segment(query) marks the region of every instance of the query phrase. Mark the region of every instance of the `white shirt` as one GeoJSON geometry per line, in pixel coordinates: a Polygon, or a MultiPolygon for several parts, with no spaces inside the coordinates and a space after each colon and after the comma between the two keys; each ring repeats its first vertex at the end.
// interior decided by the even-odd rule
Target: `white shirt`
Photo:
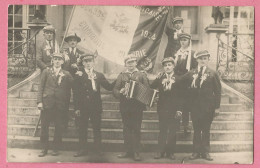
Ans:
{"type": "Polygon", "coordinates": [[[72,49],[75,56],[76,52],[76,47],[72,48],[73,47],[69,47],[70,54],[72,51],[72,49]]]}
{"type": "MultiPolygon", "coordinates": [[[[91,80],[92,86],[93,91],[97,91],[96,86],[96,84],[94,78],[89,79],[91,80]]],[[[86,73],[87,73],[89,77],[92,76],[93,72],[93,67],[89,70],[85,68],[84,69],[86,73]]]]}
{"type": "Polygon", "coordinates": [[[59,71],[60,73],[61,67],[59,68],[53,67],[54,72],[57,77],[58,75],[59,71]]]}
{"type": "Polygon", "coordinates": [[[47,39],[46,42],[52,49],[53,45],[53,40],[48,41],[47,39]]]}
{"type": "MultiPolygon", "coordinates": [[[[205,66],[203,66],[202,75],[204,74],[207,67],[205,66]]],[[[198,74],[200,71],[200,66],[198,66],[198,74]]]]}

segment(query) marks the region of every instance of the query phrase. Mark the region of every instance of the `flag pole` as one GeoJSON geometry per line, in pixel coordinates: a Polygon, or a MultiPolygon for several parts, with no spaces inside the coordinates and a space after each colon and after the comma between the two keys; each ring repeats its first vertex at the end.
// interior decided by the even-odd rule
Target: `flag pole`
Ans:
{"type": "Polygon", "coordinates": [[[62,48],[64,41],[64,40],[66,36],[71,22],[73,14],[74,14],[75,9],[75,5],[74,5],[70,16],[68,24],[66,28],[62,42],[60,48],[62,48]]]}

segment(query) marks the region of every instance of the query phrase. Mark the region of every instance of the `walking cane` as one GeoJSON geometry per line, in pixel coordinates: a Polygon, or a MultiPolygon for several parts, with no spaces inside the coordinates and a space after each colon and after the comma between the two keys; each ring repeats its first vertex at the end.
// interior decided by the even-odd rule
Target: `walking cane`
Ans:
{"type": "MultiPolygon", "coordinates": [[[[41,114],[39,115],[38,120],[34,130],[34,134],[33,134],[33,137],[35,137],[41,120],[41,114]]],[[[41,113],[41,112],[40,112],[41,113]]]]}

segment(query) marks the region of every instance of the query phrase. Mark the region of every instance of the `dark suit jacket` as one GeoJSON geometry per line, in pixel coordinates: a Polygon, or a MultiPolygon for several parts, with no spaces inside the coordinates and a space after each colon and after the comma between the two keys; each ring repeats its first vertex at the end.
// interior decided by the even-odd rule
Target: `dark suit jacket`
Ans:
{"type": "Polygon", "coordinates": [[[43,108],[46,109],[50,109],[54,107],[56,104],[56,108],[58,108],[61,110],[69,110],[66,108],[70,107],[68,105],[70,101],[70,96],[73,79],[69,72],[61,69],[60,74],[61,72],[65,75],[61,78],[60,86],[58,83],[60,75],[56,77],[52,69],[53,68],[49,69],[44,69],[41,75],[41,78],[37,102],[39,103],[43,103],[43,108]]]}
{"type": "Polygon", "coordinates": [[[216,109],[220,107],[221,93],[221,85],[220,80],[218,74],[214,71],[207,67],[204,73],[208,75],[208,76],[204,82],[202,83],[201,87],[193,88],[191,86],[193,80],[193,76],[194,74],[198,74],[198,69],[194,69],[190,71],[182,77],[183,84],[186,85],[186,88],[189,89],[189,96],[191,104],[191,113],[192,119],[196,119],[201,117],[205,117],[212,120],[214,116],[215,110],[216,109]]]}
{"type": "Polygon", "coordinates": [[[181,96],[181,87],[180,78],[176,75],[174,73],[173,77],[175,78],[175,83],[172,84],[171,90],[167,91],[164,91],[162,81],[167,78],[165,73],[159,77],[160,78],[156,78],[153,82],[152,81],[151,88],[160,90],[159,91],[159,99],[157,105],[157,109],[158,113],[166,112],[167,111],[176,113],[176,111],[182,111],[182,101],[180,94],[181,96]]]}
{"type": "Polygon", "coordinates": [[[174,33],[177,31],[174,29],[172,29],[167,26],[166,29],[165,33],[167,34],[168,38],[168,42],[164,53],[164,57],[171,57],[175,58],[175,56],[176,52],[180,49],[181,45],[179,40],[178,39],[174,39],[174,33]]]}
{"type": "MultiPolygon", "coordinates": [[[[46,47],[47,46],[49,45],[47,43],[45,39],[40,45],[36,47],[36,62],[38,67],[43,71],[46,67],[50,67],[51,65],[51,59],[52,59],[50,55],[47,54],[48,50],[47,52],[46,47]]],[[[53,49],[51,49],[50,52],[51,55],[53,53],[53,49]]]]}
{"type": "MultiPolygon", "coordinates": [[[[184,60],[178,59],[178,61],[177,62],[174,70],[177,75],[183,75],[189,71],[186,68],[188,57],[184,60]]],[[[191,70],[197,67],[198,64],[195,58],[194,59],[194,55],[195,51],[191,50],[191,63],[190,68],[191,70]]]]}
{"type": "MultiPolygon", "coordinates": [[[[68,71],[74,76],[74,75],[77,71],[77,68],[72,68],[71,65],[75,63],[77,63],[77,59],[80,58],[80,57],[83,53],[83,51],[82,51],[77,48],[76,49],[75,55],[70,52],[69,48],[67,48],[66,47],[65,52],[67,52],[70,59],[71,60],[66,61],[63,66],[63,70],[64,69],[68,71]]],[[[79,66],[81,66],[80,64],[79,66]]]]}
{"type": "Polygon", "coordinates": [[[102,105],[100,89],[101,86],[107,90],[112,91],[114,84],[110,84],[102,73],[96,71],[92,71],[96,74],[95,84],[96,84],[97,91],[93,91],[92,84],[92,83],[84,69],[85,68],[80,68],[80,72],[82,72],[82,76],[76,74],[74,78],[75,82],[74,81],[75,86],[73,88],[74,92],[74,100],[75,110],[80,110],[83,112],[88,112],[86,111],[93,112],[102,112],[102,105]]]}

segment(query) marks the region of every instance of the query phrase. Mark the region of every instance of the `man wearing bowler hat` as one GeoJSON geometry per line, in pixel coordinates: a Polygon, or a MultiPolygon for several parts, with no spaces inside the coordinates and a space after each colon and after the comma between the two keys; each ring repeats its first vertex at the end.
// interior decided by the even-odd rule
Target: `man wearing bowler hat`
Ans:
{"type": "Polygon", "coordinates": [[[210,54],[207,50],[203,50],[195,53],[195,58],[198,63],[198,67],[192,70],[183,76],[184,84],[187,84],[189,91],[189,95],[191,99],[191,115],[194,132],[193,141],[193,153],[190,159],[204,158],[205,159],[211,161],[213,160],[209,153],[210,151],[210,129],[214,116],[218,115],[220,110],[221,90],[221,85],[219,77],[217,73],[208,67],[209,60],[210,54]]]}
{"type": "Polygon", "coordinates": [[[127,98],[127,89],[131,80],[142,83],[149,88],[149,82],[147,77],[145,73],[139,71],[136,67],[137,63],[137,59],[135,55],[129,54],[125,59],[125,64],[126,70],[122,72],[118,75],[114,89],[114,94],[119,100],[120,98],[120,103],[119,107],[122,118],[123,124],[123,130],[124,144],[126,148],[126,152],[117,157],[122,158],[132,157],[136,162],[141,160],[140,154],[141,126],[143,115],[143,110],[145,109],[145,105],[138,101],[132,98],[127,98]]]}
{"type": "Polygon", "coordinates": [[[183,33],[183,18],[179,17],[174,17],[172,21],[173,29],[168,26],[166,28],[165,34],[166,33],[168,37],[168,41],[164,54],[164,58],[167,57],[171,57],[175,58],[176,51],[177,52],[180,48],[181,46],[178,38],[178,34],[183,33]]]}
{"type": "Polygon", "coordinates": [[[77,48],[77,44],[81,41],[81,38],[75,33],[71,33],[63,40],[68,43],[69,47],[65,49],[64,50],[64,54],[68,56],[68,61],[66,61],[64,65],[64,69],[70,72],[73,77],[77,71],[80,68],[78,67],[83,65],[80,65],[80,57],[83,53],[82,51],[77,48]]]}
{"type": "MultiPolygon", "coordinates": [[[[193,49],[192,51],[192,46],[191,35],[187,33],[180,33],[178,36],[181,46],[181,47],[177,52],[175,55],[175,65],[176,63],[175,70],[174,70],[177,75],[181,76],[185,74],[189,71],[197,67],[198,64],[194,56],[195,51],[193,49]]],[[[182,95],[184,99],[184,107],[182,117],[182,124],[184,128],[184,135],[187,135],[188,131],[189,133],[191,129],[189,126],[189,119],[190,105],[188,92],[185,88],[182,95]]]]}
{"type": "Polygon", "coordinates": [[[41,75],[40,85],[39,89],[37,102],[39,111],[41,109],[41,134],[40,138],[42,145],[43,150],[39,155],[39,157],[43,157],[47,154],[49,147],[49,133],[48,135],[50,122],[54,122],[55,129],[53,143],[53,150],[52,155],[55,156],[59,154],[58,151],[60,149],[62,141],[62,135],[68,116],[68,108],[67,104],[69,104],[70,100],[70,93],[73,79],[69,72],[62,69],[61,66],[64,62],[64,58],[62,54],[58,53],[54,53],[51,55],[52,59],[52,67],[44,69],[41,75]]]}
{"type": "Polygon", "coordinates": [[[55,39],[55,29],[52,25],[48,25],[43,28],[44,41],[41,44],[37,45],[36,50],[36,61],[37,65],[41,70],[42,71],[48,67],[50,67],[52,66],[51,62],[52,58],[51,55],[54,53],[59,53],[59,46],[56,40],[55,39]]]}
{"type": "Polygon", "coordinates": [[[94,70],[94,61],[96,56],[93,54],[85,54],[80,57],[83,65],[75,74],[74,81],[75,79],[74,86],[74,97],[75,113],[79,118],[79,142],[78,149],[77,153],[75,153],[74,157],[79,157],[87,154],[89,149],[87,145],[87,139],[89,120],[90,120],[92,125],[94,137],[94,148],[95,154],[100,155],[101,153],[101,132],[100,127],[101,123],[102,103],[100,90],[101,86],[107,90],[112,91],[114,83],[111,84],[108,82],[103,74],[94,70]]]}

